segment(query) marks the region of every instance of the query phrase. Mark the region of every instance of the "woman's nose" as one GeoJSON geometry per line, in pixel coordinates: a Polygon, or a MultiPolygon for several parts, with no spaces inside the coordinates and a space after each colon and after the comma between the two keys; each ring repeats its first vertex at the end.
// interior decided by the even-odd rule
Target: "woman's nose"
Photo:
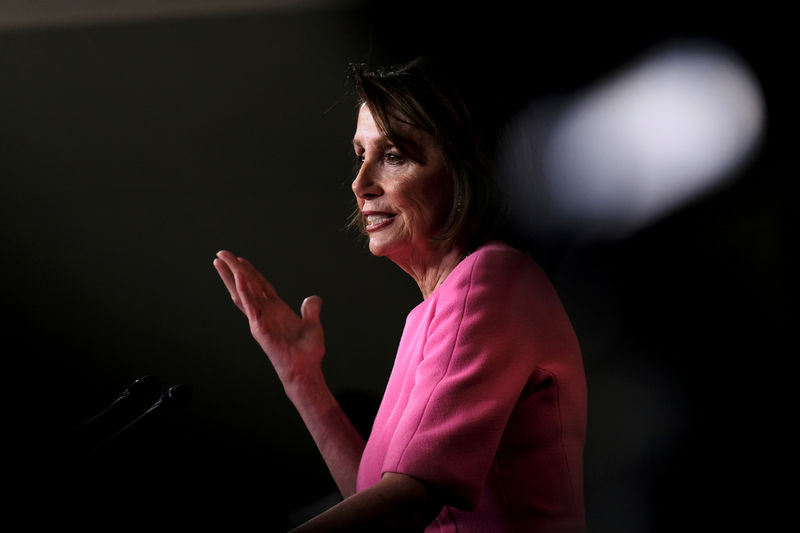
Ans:
{"type": "Polygon", "coordinates": [[[362,163],[356,176],[352,183],[352,188],[353,192],[357,198],[370,198],[379,196],[382,192],[374,165],[370,162],[366,162],[362,163]]]}

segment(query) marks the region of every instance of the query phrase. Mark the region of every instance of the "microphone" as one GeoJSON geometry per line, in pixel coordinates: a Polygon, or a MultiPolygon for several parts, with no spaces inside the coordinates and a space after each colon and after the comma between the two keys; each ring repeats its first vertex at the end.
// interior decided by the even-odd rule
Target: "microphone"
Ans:
{"type": "Polygon", "coordinates": [[[151,375],[145,375],[129,384],[122,392],[120,396],[103,410],[74,428],[73,433],[74,445],[88,446],[88,442],[94,442],[116,430],[155,398],[161,387],[161,383],[158,377],[151,375]]]}
{"type": "Polygon", "coordinates": [[[171,387],[154,403],[145,411],[119,430],[95,447],[92,451],[96,452],[108,446],[111,442],[116,440],[122,434],[129,431],[133,427],[142,423],[142,421],[153,418],[159,413],[166,410],[171,410],[186,405],[193,396],[194,391],[190,385],[183,384],[179,384],[171,387]]]}

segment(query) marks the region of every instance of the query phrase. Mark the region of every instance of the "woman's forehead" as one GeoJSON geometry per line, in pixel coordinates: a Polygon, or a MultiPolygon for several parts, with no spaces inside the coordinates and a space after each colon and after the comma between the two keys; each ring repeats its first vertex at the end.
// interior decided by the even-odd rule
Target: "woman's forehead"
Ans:
{"type": "Polygon", "coordinates": [[[359,146],[365,146],[370,143],[380,140],[385,139],[385,135],[381,131],[374,119],[371,112],[367,106],[363,103],[358,115],[355,134],[353,140],[353,144],[359,146]]]}
{"type": "MultiPolygon", "coordinates": [[[[392,134],[417,144],[423,145],[427,144],[436,145],[432,136],[420,127],[414,124],[403,114],[395,110],[389,110],[387,118],[390,124],[386,124],[392,134]]],[[[368,142],[384,142],[389,141],[386,134],[375,119],[372,111],[368,104],[362,104],[359,111],[353,143],[363,146],[368,142]]]]}

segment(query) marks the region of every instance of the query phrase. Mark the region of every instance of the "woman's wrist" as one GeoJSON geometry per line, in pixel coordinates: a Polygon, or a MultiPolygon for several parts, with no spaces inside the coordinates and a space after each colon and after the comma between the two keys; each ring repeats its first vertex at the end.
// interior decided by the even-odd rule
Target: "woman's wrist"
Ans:
{"type": "Polygon", "coordinates": [[[321,369],[307,369],[302,372],[292,372],[281,379],[286,394],[289,399],[295,406],[301,412],[308,408],[312,408],[316,410],[326,410],[337,405],[335,398],[328,387],[321,369]]]}

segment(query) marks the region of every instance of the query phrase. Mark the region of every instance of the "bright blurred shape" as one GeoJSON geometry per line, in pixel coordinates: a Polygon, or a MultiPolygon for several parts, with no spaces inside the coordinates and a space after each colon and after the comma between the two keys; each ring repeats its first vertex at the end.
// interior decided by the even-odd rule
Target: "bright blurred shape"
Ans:
{"type": "Polygon", "coordinates": [[[523,230],[536,235],[617,238],[627,236],[729,180],[757,147],[765,121],[765,106],[758,82],[741,60],[723,46],[681,42],[660,48],[629,69],[557,106],[535,102],[511,128],[502,167],[514,219],[523,230]]]}

